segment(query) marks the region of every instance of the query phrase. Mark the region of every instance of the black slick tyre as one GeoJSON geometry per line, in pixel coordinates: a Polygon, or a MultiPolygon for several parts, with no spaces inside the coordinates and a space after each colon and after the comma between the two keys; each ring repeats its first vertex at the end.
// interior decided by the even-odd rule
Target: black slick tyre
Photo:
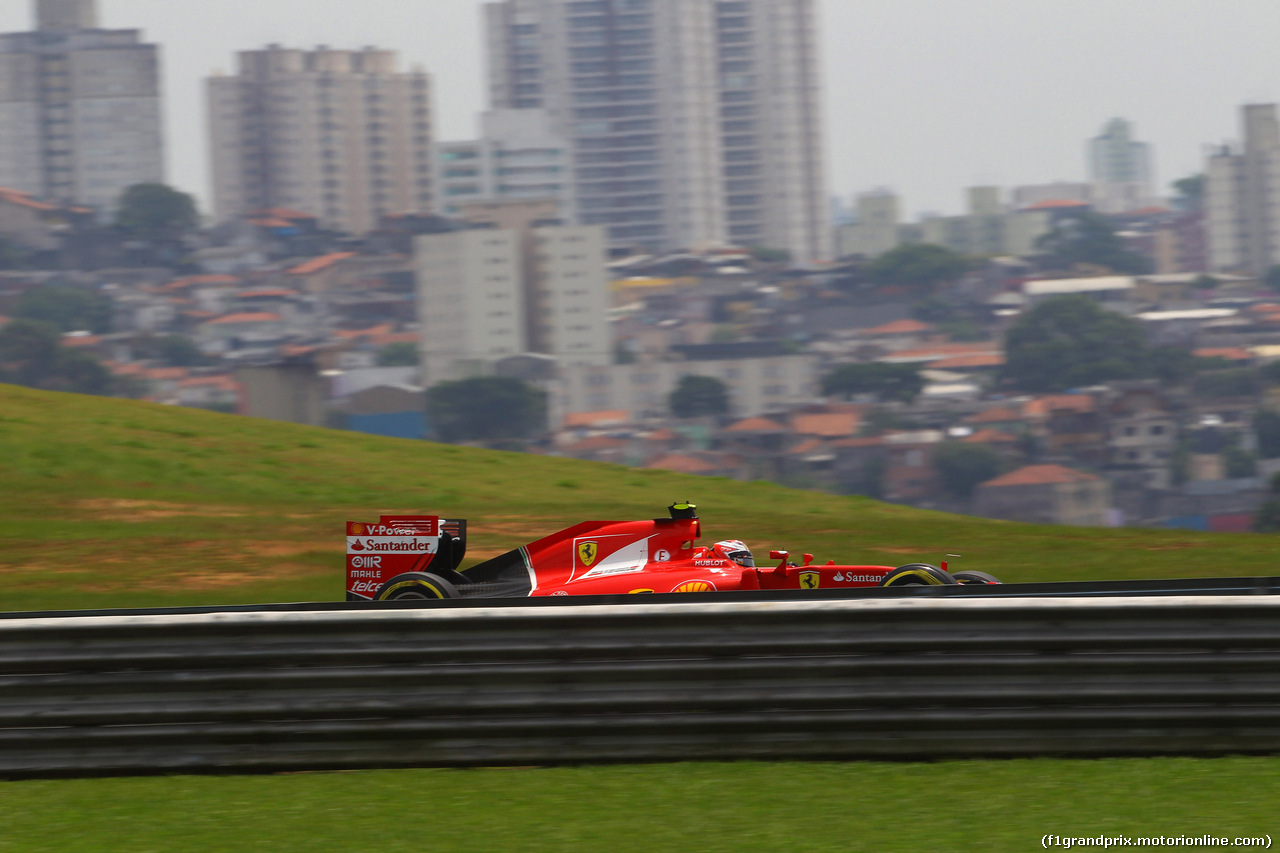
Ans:
{"type": "Polygon", "coordinates": [[[922,563],[899,566],[882,579],[880,586],[890,587],[905,586],[945,586],[958,584],[957,579],[947,572],[935,566],[922,563]]]}
{"type": "Polygon", "coordinates": [[[997,585],[1002,583],[1000,580],[991,574],[979,571],[961,571],[952,573],[953,578],[962,585],[980,585],[993,584],[997,585]]]}
{"type": "Polygon", "coordinates": [[[461,597],[457,588],[451,583],[435,574],[419,572],[411,572],[395,576],[380,587],[374,598],[375,601],[406,600],[433,600],[456,599],[461,597]]]}

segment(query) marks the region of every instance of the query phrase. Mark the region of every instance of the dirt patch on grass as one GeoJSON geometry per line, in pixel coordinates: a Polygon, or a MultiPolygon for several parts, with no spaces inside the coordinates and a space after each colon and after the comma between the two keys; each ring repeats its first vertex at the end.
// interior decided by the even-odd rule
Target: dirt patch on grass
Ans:
{"type": "Polygon", "coordinates": [[[117,499],[95,499],[76,502],[77,507],[95,514],[102,520],[122,522],[140,522],[184,516],[195,517],[243,517],[249,514],[243,510],[226,507],[191,505],[153,501],[117,499]]]}

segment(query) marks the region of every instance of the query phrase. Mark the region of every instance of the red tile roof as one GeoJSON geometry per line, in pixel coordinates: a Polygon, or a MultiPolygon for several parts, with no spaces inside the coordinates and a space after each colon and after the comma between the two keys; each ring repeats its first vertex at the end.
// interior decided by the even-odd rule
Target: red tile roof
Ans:
{"type": "Polygon", "coordinates": [[[645,467],[651,469],[659,469],[677,472],[677,473],[702,474],[716,470],[715,466],[699,458],[682,454],[667,454],[649,462],[645,467]]]}
{"type": "Polygon", "coordinates": [[[787,454],[798,455],[808,454],[823,448],[827,445],[822,439],[816,438],[811,438],[789,449],[787,454]]]}
{"type": "Polygon", "coordinates": [[[241,387],[240,383],[229,376],[220,375],[214,376],[189,377],[178,382],[180,388],[212,387],[230,391],[238,391],[241,387]]]}
{"type": "Polygon", "coordinates": [[[43,212],[54,212],[60,209],[57,205],[39,201],[28,194],[20,191],[7,188],[0,188],[0,199],[12,204],[43,212]]]}
{"type": "Polygon", "coordinates": [[[408,343],[415,344],[420,341],[420,335],[415,332],[405,332],[401,333],[393,333],[373,335],[370,340],[374,345],[380,347],[398,343],[408,343]]]}
{"type": "Polygon", "coordinates": [[[984,429],[976,432],[962,440],[963,443],[976,444],[1005,443],[1010,443],[1019,441],[1016,437],[1004,432],[992,429],[984,429]]]}
{"type": "Polygon", "coordinates": [[[288,270],[288,274],[295,275],[308,275],[323,271],[344,260],[356,256],[357,252],[337,252],[311,259],[288,270]]]}
{"type": "Polygon", "coordinates": [[[830,438],[847,438],[856,434],[861,424],[861,415],[855,412],[834,412],[823,414],[796,414],[791,419],[791,428],[794,433],[804,436],[818,436],[830,438]]]}
{"type": "Polygon", "coordinates": [[[999,487],[1065,484],[1094,481],[1099,480],[1097,476],[1055,464],[1044,464],[1024,467],[985,483],[982,487],[999,487]]]}
{"type": "Polygon", "coordinates": [[[1005,357],[998,354],[976,354],[949,357],[928,364],[930,369],[945,370],[955,370],[1002,367],[1006,362],[1005,357]]]}
{"type": "Polygon", "coordinates": [[[1023,419],[1023,415],[1016,411],[1005,407],[995,407],[981,412],[966,419],[968,423],[975,424],[994,423],[1015,422],[1023,419]]]}
{"type": "Polygon", "coordinates": [[[103,339],[101,336],[89,335],[64,335],[61,340],[61,345],[72,348],[78,348],[91,347],[101,343],[103,339]]]}
{"type": "Polygon", "coordinates": [[[1195,350],[1193,354],[1197,357],[1204,358],[1219,358],[1234,361],[1252,361],[1254,357],[1252,353],[1245,349],[1238,347],[1221,347],[1219,348],[1203,348],[1195,350]]]}
{"type": "Polygon", "coordinates": [[[787,428],[772,420],[761,417],[754,417],[739,421],[727,428],[724,432],[785,432],[787,428]]]}
{"type": "Polygon", "coordinates": [[[861,331],[861,334],[866,336],[914,334],[925,333],[933,331],[935,327],[930,324],[911,319],[904,319],[861,331]]]}
{"type": "Polygon", "coordinates": [[[277,218],[261,218],[259,219],[253,219],[249,220],[251,225],[264,228],[291,228],[295,224],[285,219],[277,218]]]}
{"type": "Polygon", "coordinates": [[[186,378],[190,373],[189,369],[180,367],[171,367],[169,368],[150,368],[143,371],[143,375],[150,379],[157,380],[180,380],[186,378]]]}
{"type": "Polygon", "coordinates": [[[1023,408],[1024,415],[1031,417],[1045,417],[1055,411],[1063,411],[1090,412],[1095,410],[1095,399],[1090,395],[1085,394],[1073,395],[1050,395],[1028,401],[1023,408]]]}
{"type": "Polygon", "coordinates": [[[338,339],[349,340],[387,334],[391,333],[394,327],[389,323],[384,323],[379,325],[363,329],[351,330],[336,330],[334,334],[338,339]]]}
{"type": "Polygon", "coordinates": [[[603,411],[574,413],[567,414],[564,419],[564,427],[569,428],[578,428],[612,424],[626,424],[630,419],[630,413],[625,410],[607,410],[603,411]]]}
{"type": "Polygon", "coordinates": [[[247,313],[239,313],[225,316],[208,322],[209,325],[220,324],[235,324],[258,323],[279,322],[283,319],[280,315],[273,312],[251,312],[247,313]]]}

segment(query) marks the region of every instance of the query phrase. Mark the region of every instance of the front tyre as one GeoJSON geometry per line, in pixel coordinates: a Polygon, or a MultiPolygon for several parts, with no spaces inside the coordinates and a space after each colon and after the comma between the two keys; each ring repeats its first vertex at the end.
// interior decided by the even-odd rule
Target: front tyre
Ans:
{"type": "Polygon", "coordinates": [[[955,580],[962,585],[998,585],[1002,583],[999,579],[992,575],[981,571],[960,571],[951,574],[955,580]]]}
{"type": "Polygon", "coordinates": [[[917,563],[904,565],[893,570],[881,580],[880,585],[886,587],[909,586],[946,586],[959,584],[957,579],[946,571],[933,565],[917,563]]]}
{"type": "Polygon", "coordinates": [[[460,594],[453,584],[435,574],[418,572],[411,572],[395,576],[380,587],[374,598],[375,601],[406,600],[439,600],[461,598],[460,594]]]}

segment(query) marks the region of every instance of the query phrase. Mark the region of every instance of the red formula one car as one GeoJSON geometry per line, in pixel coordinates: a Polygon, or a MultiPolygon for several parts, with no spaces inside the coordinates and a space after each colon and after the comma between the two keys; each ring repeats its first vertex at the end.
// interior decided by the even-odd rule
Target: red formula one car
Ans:
{"type": "Polygon", "coordinates": [[[1000,583],[983,572],[947,572],[945,568],[922,563],[899,566],[813,564],[813,556],[805,553],[803,565],[790,562],[788,552],[770,551],[776,566],[756,566],[751,551],[739,540],[722,540],[711,546],[698,545],[702,530],[694,505],[676,503],[669,508],[670,518],[636,521],[586,521],[467,569],[460,568],[466,548],[466,522],[429,516],[383,516],[377,524],[349,522],[347,528],[348,601],[706,592],[756,590],[838,589],[879,586],[1000,583]]]}

